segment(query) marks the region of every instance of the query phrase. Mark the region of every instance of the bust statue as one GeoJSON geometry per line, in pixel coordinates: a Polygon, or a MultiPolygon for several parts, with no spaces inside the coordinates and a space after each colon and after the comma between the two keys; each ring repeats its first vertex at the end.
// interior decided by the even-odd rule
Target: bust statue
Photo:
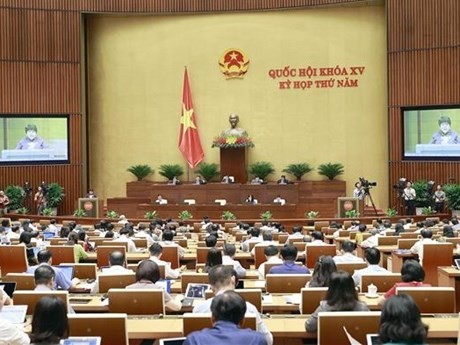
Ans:
{"type": "Polygon", "coordinates": [[[236,114],[231,114],[229,117],[229,121],[231,128],[226,130],[223,132],[223,136],[243,136],[247,137],[249,135],[248,134],[244,129],[237,127],[239,120],[239,116],[236,114]]]}

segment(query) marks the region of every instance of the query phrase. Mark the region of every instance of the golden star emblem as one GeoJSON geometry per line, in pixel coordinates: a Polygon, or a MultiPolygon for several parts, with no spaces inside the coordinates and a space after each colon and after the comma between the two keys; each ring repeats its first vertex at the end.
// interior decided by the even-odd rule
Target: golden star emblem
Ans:
{"type": "Polygon", "coordinates": [[[180,121],[182,125],[183,123],[184,128],[184,132],[187,128],[191,128],[196,129],[196,127],[192,120],[193,112],[193,108],[187,110],[184,103],[183,105],[183,109],[181,119],[180,121]]]}

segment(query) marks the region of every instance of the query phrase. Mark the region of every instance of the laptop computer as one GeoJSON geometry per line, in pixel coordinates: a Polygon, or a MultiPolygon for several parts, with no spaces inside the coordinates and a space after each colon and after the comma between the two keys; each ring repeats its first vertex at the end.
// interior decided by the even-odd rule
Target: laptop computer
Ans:
{"type": "Polygon", "coordinates": [[[210,289],[210,285],[208,284],[194,283],[189,283],[187,286],[186,292],[185,293],[185,297],[181,304],[184,306],[192,306],[195,300],[205,300],[206,298],[206,293],[205,295],[206,290],[210,289]]]}
{"type": "Polygon", "coordinates": [[[8,306],[3,306],[3,307],[0,313],[0,319],[8,321],[14,324],[22,324],[25,322],[27,309],[27,305],[6,305],[8,306]]]}
{"type": "Polygon", "coordinates": [[[60,344],[63,345],[100,345],[101,343],[101,337],[69,337],[69,338],[62,340],[61,340],[60,344]]]}
{"type": "Polygon", "coordinates": [[[48,241],[50,239],[55,237],[55,234],[52,232],[42,232],[43,238],[44,241],[48,241]]]}
{"type": "Polygon", "coordinates": [[[55,268],[59,269],[68,280],[68,281],[72,281],[72,280],[74,277],[74,266],[72,265],[60,265],[58,266],[52,266],[55,268]]]}
{"type": "Polygon", "coordinates": [[[4,291],[10,298],[13,298],[13,294],[16,288],[16,282],[9,282],[4,281],[0,282],[0,289],[4,291]]]}
{"type": "Polygon", "coordinates": [[[185,337],[181,337],[179,338],[161,339],[159,341],[159,345],[182,345],[184,342],[186,338],[185,337]]]}

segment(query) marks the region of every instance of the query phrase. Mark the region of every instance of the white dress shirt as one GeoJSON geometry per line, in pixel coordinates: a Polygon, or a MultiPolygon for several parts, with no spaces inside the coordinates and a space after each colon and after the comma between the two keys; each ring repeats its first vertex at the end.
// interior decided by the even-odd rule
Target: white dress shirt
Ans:
{"type": "Polygon", "coordinates": [[[166,261],[164,261],[155,256],[151,256],[150,259],[151,260],[158,264],[156,265],[161,265],[165,266],[165,278],[170,279],[177,279],[180,277],[181,273],[180,274],[180,269],[172,269],[171,267],[171,263],[166,261]]]}
{"type": "Polygon", "coordinates": [[[222,264],[225,265],[233,265],[234,268],[237,274],[238,278],[242,278],[246,276],[246,269],[242,267],[242,266],[239,261],[233,259],[229,256],[227,255],[223,255],[222,258],[222,264]]]}

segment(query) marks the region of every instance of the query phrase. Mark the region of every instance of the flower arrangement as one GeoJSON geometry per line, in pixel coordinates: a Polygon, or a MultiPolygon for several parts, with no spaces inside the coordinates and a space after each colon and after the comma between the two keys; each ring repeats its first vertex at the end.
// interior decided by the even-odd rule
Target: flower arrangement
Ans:
{"type": "Polygon", "coordinates": [[[253,147],[254,147],[254,144],[250,138],[246,136],[242,136],[230,135],[226,136],[221,134],[220,136],[214,138],[212,145],[212,147],[227,148],[253,147]]]}

